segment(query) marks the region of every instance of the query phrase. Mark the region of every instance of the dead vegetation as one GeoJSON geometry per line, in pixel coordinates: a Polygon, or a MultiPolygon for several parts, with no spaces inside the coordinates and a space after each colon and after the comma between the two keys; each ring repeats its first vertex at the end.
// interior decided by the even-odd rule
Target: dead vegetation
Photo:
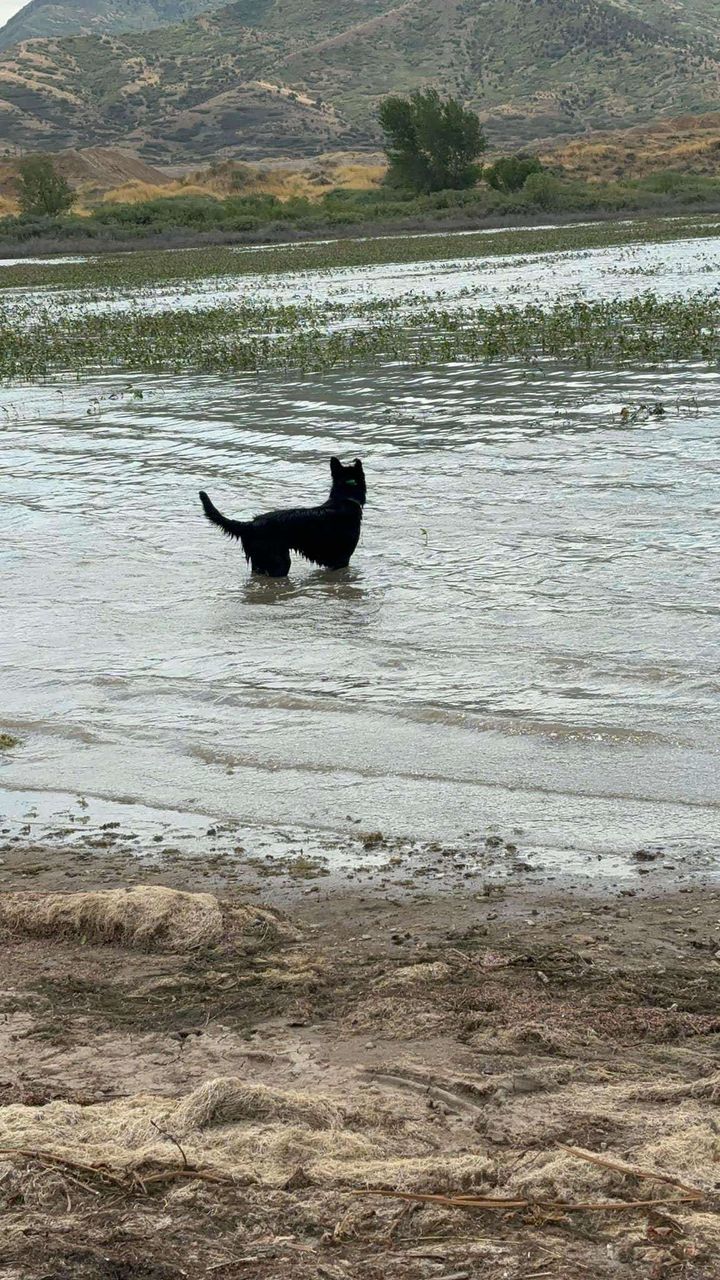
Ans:
{"type": "MultiPolygon", "coordinates": [[[[234,195],[270,195],[285,201],[295,196],[314,200],[334,189],[369,190],[379,185],[387,169],[382,156],[356,156],[350,153],[322,155],[300,162],[247,163],[225,159],[202,167],[165,169],[145,163],[136,156],[119,148],[94,147],[83,149],[69,149],[55,153],[53,159],[57,169],[77,193],[76,213],[87,214],[100,203],[135,203],[170,197],[214,196],[221,199],[234,195]]],[[[17,213],[16,185],[18,158],[0,158],[0,217],[17,213]]]]}
{"type": "MultiPolygon", "coordinates": [[[[173,180],[161,170],[142,161],[135,155],[120,148],[91,147],[80,149],[73,148],[55,153],[53,159],[57,169],[79,195],[81,211],[85,204],[101,199],[108,192],[120,187],[133,186],[152,188],[155,194],[164,194],[165,187],[173,180]]],[[[16,186],[19,158],[7,156],[0,159],[0,216],[6,216],[17,212],[16,186]]]]}
{"type": "Polygon", "coordinates": [[[145,951],[186,952],[215,945],[223,938],[231,938],[236,947],[241,939],[251,944],[270,935],[274,938],[295,936],[290,926],[281,922],[277,914],[261,908],[235,904],[222,906],[214,895],[183,892],[159,886],[137,886],[127,890],[118,889],[70,894],[9,893],[0,898],[0,925],[18,933],[38,937],[72,937],[95,943],[106,943],[145,951]]]}
{"type": "Polygon", "coordinates": [[[558,166],[569,175],[589,180],[609,181],[631,177],[644,177],[654,173],[672,171],[681,173],[714,176],[720,172],[720,112],[700,115],[688,115],[668,119],[664,118],[628,129],[608,131],[595,131],[556,144],[542,154],[543,160],[553,166],[558,166]]]}
{"type": "MultiPolygon", "coordinates": [[[[717,1006],[720,966],[697,955],[684,965],[656,964],[647,939],[631,970],[620,964],[623,946],[574,934],[568,921],[493,931],[488,923],[431,939],[416,913],[403,948],[380,940],[397,926],[398,908],[388,905],[375,923],[371,948],[348,934],[348,909],[322,913],[321,931],[308,918],[300,935],[275,911],[159,887],[83,894],[8,894],[1,910],[6,935],[0,970],[6,1012],[0,1027],[0,1205],[0,1265],[24,1280],[176,1280],[187,1275],[415,1280],[434,1275],[663,1280],[715,1280],[720,1247],[720,1129],[716,1119],[720,1031],[709,1011],[717,1006]],[[265,919],[258,937],[250,919],[265,919]]],[[[700,928],[714,928],[718,908],[709,901],[700,928]]]]}

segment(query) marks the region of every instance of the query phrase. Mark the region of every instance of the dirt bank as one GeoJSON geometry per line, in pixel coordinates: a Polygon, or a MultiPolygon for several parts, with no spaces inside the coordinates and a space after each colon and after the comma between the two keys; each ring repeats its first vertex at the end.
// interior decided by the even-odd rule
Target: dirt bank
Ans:
{"type": "Polygon", "coordinates": [[[712,1280],[720,1268],[720,1072],[720,894],[690,884],[666,895],[652,891],[649,875],[602,898],[500,886],[454,888],[442,895],[381,884],[379,875],[352,889],[318,878],[272,876],[259,886],[215,870],[210,887],[189,862],[158,868],[134,859],[132,883],[146,888],[119,897],[122,858],[109,871],[91,854],[16,844],[3,854],[0,1056],[0,1274],[13,1280],[175,1280],[180,1277],[356,1277],[366,1280],[485,1277],[519,1280],[571,1277],[712,1280]],[[380,1197],[381,1190],[447,1197],[438,1201],[380,1197]],[[482,1208],[452,1204],[463,1194],[494,1202],[482,1208]],[[74,891],[58,905],[57,886],[63,879],[74,891]]]}

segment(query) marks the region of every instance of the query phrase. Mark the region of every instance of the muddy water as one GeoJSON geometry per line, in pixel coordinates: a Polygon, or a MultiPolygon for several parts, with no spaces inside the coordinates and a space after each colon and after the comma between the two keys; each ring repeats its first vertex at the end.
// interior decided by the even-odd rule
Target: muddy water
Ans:
{"type": "Polygon", "coordinates": [[[507,364],[412,370],[394,367],[315,378],[124,379],[2,391],[2,726],[22,739],[0,766],[8,812],[14,792],[61,792],[236,818],[261,825],[292,823],[339,836],[353,827],[470,843],[492,827],[548,852],[629,850],[649,841],[706,853],[720,845],[720,725],[717,442],[720,425],[720,374],[689,366],[647,373],[580,372],[545,364],[533,372],[507,364]],[[365,460],[370,492],[362,541],[349,570],[333,575],[296,560],[286,582],[251,579],[239,551],[202,519],[195,492],[205,486],[222,509],[238,515],[324,497],[331,453],[365,460]],[[619,410],[647,399],[663,400],[665,417],[623,423],[619,410]]]}

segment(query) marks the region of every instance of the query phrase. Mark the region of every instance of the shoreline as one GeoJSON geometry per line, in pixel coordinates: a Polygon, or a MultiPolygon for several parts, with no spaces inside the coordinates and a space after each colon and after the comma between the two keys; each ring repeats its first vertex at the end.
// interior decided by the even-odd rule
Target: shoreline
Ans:
{"type": "Polygon", "coordinates": [[[31,240],[0,240],[0,268],[5,259],[27,259],[68,256],[92,257],[140,252],[197,249],[227,246],[268,248],[359,239],[369,240],[473,232],[571,227],[584,224],[627,223],[709,216],[720,214],[720,200],[668,207],[649,206],[645,208],[552,212],[538,209],[536,213],[479,217],[460,213],[450,218],[415,217],[344,225],[321,224],[308,230],[282,223],[254,232],[182,232],[178,235],[161,232],[156,235],[118,239],[96,237],[38,238],[31,240]]]}
{"type": "Polygon", "coordinates": [[[720,961],[720,893],[696,884],[659,892],[651,874],[639,877],[639,888],[599,897],[519,883],[478,893],[469,884],[446,893],[388,883],[381,869],[344,891],[307,867],[301,876],[238,877],[217,865],[200,869],[197,854],[151,866],[129,857],[98,866],[89,831],[87,845],[52,855],[35,842],[2,854],[0,981],[4,1016],[0,1024],[0,1188],[12,1191],[0,1239],[12,1276],[107,1280],[119,1272],[151,1280],[235,1278],[318,1280],[427,1280],[427,1276],[590,1277],[594,1280],[714,1280],[719,1240],[716,1184],[720,961]],[[114,886],[116,899],[152,910],[177,889],[166,929],[134,944],[117,910],[107,938],[68,918],[67,904],[99,901],[114,886]],[[187,919],[221,911],[226,932],[182,947],[172,938],[187,919]],[[510,1199],[516,1207],[501,1214],[455,1206],[457,1194],[510,1199]],[[33,927],[33,913],[61,900],[66,922],[33,927]],[[401,1191],[409,1199],[377,1198],[376,1191],[401,1191]],[[640,1180],[616,1171],[641,1167],[640,1180]],[[246,932],[232,933],[238,911],[246,932]],[[677,1183],[697,1190],[684,1200],[677,1183]]]}
{"type": "Polygon", "coordinates": [[[465,836],[445,839],[396,830],[382,831],[347,813],[342,829],[286,822],[230,819],[222,813],[64,793],[5,788],[0,794],[0,892],[31,888],[54,891],[118,887],[130,883],[162,883],[185,891],[242,892],[260,896],[272,906],[292,910],[311,894],[320,901],[361,891],[381,896],[390,891],[405,905],[429,896],[440,902],[458,896],[516,895],[524,902],[561,892],[607,902],[618,895],[648,897],[682,892],[688,887],[708,889],[720,888],[720,861],[716,842],[707,837],[647,839],[630,844],[595,841],[592,846],[545,845],[522,827],[494,825],[465,836]]]}

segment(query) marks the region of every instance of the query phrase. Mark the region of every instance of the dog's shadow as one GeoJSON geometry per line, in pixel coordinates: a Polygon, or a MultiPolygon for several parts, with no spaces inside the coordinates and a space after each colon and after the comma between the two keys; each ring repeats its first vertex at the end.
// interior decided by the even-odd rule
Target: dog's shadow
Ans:
{"type": "Polygon", "coordinates": [[[313,569],[304,576],[276,578],[253,574],[248,577],[240,592],[240,598],[245,604],[266,606],[281,605],[303,599],[329,599],[342,603],[363,603],[369,599],[370,593],[362,582],[360,573],[351,566],[340,570],[313,569]]]}

